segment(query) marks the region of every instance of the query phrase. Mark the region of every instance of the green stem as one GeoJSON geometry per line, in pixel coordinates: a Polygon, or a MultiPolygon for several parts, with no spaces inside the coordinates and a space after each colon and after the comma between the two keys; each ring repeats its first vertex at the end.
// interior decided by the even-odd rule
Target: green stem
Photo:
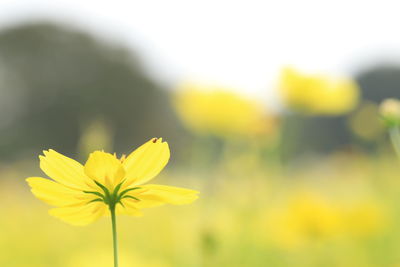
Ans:
{"type": "Polygon", "coordinates": [[[113,204],[110,208],[112,224],[113,245],[114,257],[114,267],[118,267],[118,248],[116,222],[115,206],[113,204]]]}
{"type": "Polygon", "coordinates": [[[394,126],[389,129],[389,132],[392,144],[395,150],[398,157],[400,158],[400,132],[398,127],[394,126]]]}

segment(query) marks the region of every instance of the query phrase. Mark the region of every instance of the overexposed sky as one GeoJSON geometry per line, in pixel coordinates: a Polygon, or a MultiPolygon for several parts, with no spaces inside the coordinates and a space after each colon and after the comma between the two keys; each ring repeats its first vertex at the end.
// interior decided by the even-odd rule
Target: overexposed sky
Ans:
{"type": "Polygon", "coordinates": [[[274,1],[228,0],[203,0],[199,1],[183,0],[102,1],[88,0],[0,0],[0,28],[15,23],[31,19],[43,19],[48,18],[67,23],[95,32],[103,37],[119,40],[137,51],[154,77],[172,87],[181,80],[194,79],[230,86],[246,94],[264,99],[274,97],[273,84],[281,67],[285,65],[292,65],[306,71],[351,75],[362,66],[383,60],[400,62],[400,36],[399,32],[400,18],[399,13],[400,5],[397,1],[337,0],[333,1],[311,0],[278,0],[274,1]]]}

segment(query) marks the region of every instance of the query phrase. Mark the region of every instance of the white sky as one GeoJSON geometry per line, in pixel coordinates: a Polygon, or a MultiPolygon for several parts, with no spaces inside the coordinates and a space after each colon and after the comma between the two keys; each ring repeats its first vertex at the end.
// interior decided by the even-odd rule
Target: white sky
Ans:
{"type": "Polygon", "coordinates": [[[350,75],[358,70],[360,66],[382,60],[400,62],[400,5],[396,1],[338,0],[333,1],[313,0],[278,0],[274,1],[228,0],[203,0],[199,1],[183,0],[102,1],[98,0],[0,0],[0,27],[4,27],[13,23],[34,18],[50,18],[96,32],[104,37],[120,40],[137,51],[155,78],[172,86],[183,79],[196,79],[231,86],[244,93],[263,99],[274,99],[273,84],[281,67],[285,65],[291,65],[307,71],[350,75]]]}

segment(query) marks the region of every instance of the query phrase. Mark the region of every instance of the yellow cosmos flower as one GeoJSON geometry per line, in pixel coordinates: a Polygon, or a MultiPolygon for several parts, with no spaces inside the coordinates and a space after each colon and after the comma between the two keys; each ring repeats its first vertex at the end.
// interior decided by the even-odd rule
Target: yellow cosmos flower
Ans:
{"type": "Polygon", "coordinates": [[[181,85],[175,96],[174,101],[174,106],[179,116],[187,128],[199,134],[210,134],[221,137],[248,136],[273,133],[276,129],[277,123],[276,119],[265,111],[263,106],[259,103],[242,97],[222,87],[188,83],[181,85]]]}
{"type": "Polygon", "coordinates": [[[323,115],[340,115],[348,112],[355,108],[358,102],[359,96],[359,87],[353,80],[346,78],[334,78],[321,75],[306,75],[291,68],[285,68],[282,72],[279,88],[285,105],[296,111],[308,114],[323,115]]]}
{"type": "Polygon", "coordinates": [[[128,157],[119,159],[114,155],[99,150],[91,153],[84,167],[79,163],[53,150],[44,151],[44,156],[40,156],[40,168],[53,180],[37,177],[31,177],[27,179],[33,194],[41,200],[56,207],[50,210],[50,214],[68,223],[75,225],[86,225],[105,215],[110,214],[109,210],[115,209],[116,214],[122,214],[140,216],[143,208],[158,206],[166,203],[178,205],[192,203],[197,197],[197,191],[169,186],[149,184],[143,185],[152,179],[162,170],[169,160],[170,153],[168,144],[160,139],[154,138],[131,153],[128,157]]]}

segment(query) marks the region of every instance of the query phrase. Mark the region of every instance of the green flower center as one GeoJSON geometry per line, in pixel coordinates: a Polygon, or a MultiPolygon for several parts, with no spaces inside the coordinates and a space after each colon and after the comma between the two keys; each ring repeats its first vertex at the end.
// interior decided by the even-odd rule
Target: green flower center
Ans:
{"type": "Polygon", "coordinates": [[[94,191],[83,191],[83,192],[88,194],[92,194],[96,196],[96,198],[88,202],[88,203],[97,202],[103,202],[107,205],[108,205],[110,209],[114,209],[115,207],[118,203],[124,206],[121,200],[125,198],[130,198],[135,200],[140,201],[140,199],[136,197],[127,194],[127,193],[141,188],[139,187],[135,187],[126,189],[120,192],[121,187],[124,182],[125,181],[123,181],[116,186],[112,192],[105,186],[102,184],[94,180],[95,184],[102,190],[102,192],[94,191]]]}

